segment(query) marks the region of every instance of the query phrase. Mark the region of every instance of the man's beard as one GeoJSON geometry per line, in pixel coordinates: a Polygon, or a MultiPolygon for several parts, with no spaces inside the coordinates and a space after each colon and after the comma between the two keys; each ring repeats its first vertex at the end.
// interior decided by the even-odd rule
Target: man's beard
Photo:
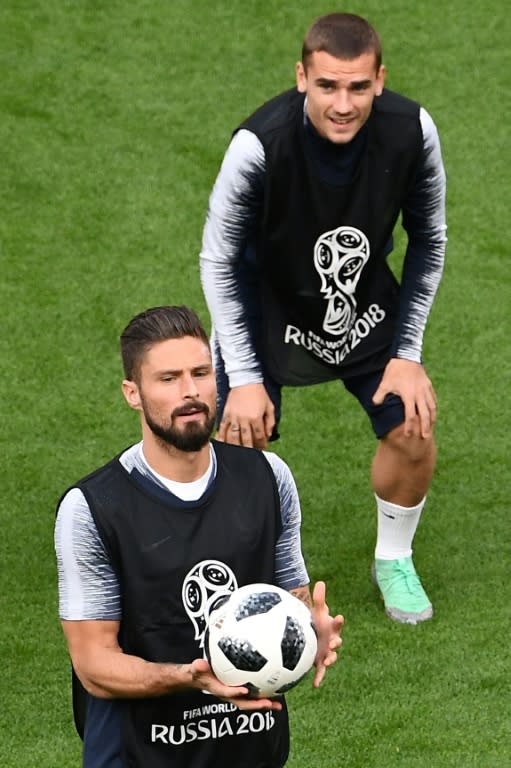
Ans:
{"type": "Polygon", "coordinates": [[[152,419],[143,398],[141,398],[145,420],[148,426],[156,437],[166,445],[171,446],[183,452],[197,452],[209,442],[215,426],[216,414],[216,409],[211,413],[208,405],[202,401],[194,400],[184,406],[178,407],[172,412],[170,426],[165,426],[152,419]],[[192,421],[184,423],[181,429],[177,429],[174,425],[175,418],[181,415],[187,414],[193,411],[204,413],[206,417],[204,422],[192,421]]]}

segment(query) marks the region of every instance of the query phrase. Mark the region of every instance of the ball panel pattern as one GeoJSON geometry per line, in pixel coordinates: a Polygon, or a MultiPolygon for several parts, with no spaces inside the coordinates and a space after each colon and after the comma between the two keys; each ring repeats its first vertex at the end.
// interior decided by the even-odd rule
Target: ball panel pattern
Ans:
{"type": "Polygon", "coordinates": [[[294,618],[287,615],[284,634],[281,643],[282,661],[284,668],[292,671],[295,669],[303,653],[305,646],[305,636],[301,624],[294,618]]]}
{"type": "Polygon", "coordinates": [[[277,592],[263,592],[250,594],[247,598],[242,600],[236,610],[235,615],[237,620],[240,621],[249,617],[266,613],[272,609],[273,607],[281,602],[281,597],[277,592]]]}
{"type": "Polygon", "coordinates": [[[264,667],[268,660],[255,649],[247,640],[229,636],[224,636],[218,642],[218,646],[226,657],[237,670],[252,672],[258,672],[264,667]]]}
{"type": "Polygon", "coordinates": [[[274,692],[279,695],[282,695],[293,688],[299,683],[308,675],[308,671],[299,677],[288,683],[283,685],[274,692]]]}

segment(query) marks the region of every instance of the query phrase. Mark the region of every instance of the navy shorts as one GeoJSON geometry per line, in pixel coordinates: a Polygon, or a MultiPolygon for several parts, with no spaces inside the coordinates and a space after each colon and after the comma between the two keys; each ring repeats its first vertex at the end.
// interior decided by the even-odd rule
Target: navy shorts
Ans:
{"type": "MultiPolygon", "coordinates": [[[[389,394],[381,405],[375,405],[372,401],[372,397],[379,385],[383,374],[383,370],[341,380],[344,386],[361,404],[365,410],[371,422],[373,430],[377,438],[381,438],[391,430],[404,422],[404,407],[400,396],[389,394]]],[[[213,349],[218,393],[217,398],[218,422],[220,422],[229,390],[228,378],[225,372],[223,360],[217,347],[213,349]]],[[[281,414],[281,386],[267,375],[264,378],[264,385],[275,407],[276,419],[276,425],[271,438],[271,442],[279,438],[278,427],[281,414]]]]}
{"type": "Polygon", "coordinates": [[[382,404],[376,405],[372,402],[372,398],[381,381],[383,374],[383,370],[370,373],[343,380],[344,386],[352,395],[356,397],[364,408],[371,422],[374,433],[379,440],[390,431],[404,422],[405,418],[403,402],[398,395],[390,394],[386,396],[382,404]]]}

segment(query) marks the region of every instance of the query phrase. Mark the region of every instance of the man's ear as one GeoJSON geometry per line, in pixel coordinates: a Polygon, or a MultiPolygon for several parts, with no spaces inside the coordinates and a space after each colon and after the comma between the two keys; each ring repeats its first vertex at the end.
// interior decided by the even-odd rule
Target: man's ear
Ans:
{"type": "Polygon", "coordinates": [[[129,406],[135,410],[141,410],[142,408],[139,389],[137,383],[127,379],[122,381],[122,391],[125,398],[129,406]]]}
{"type": "Polygon", "coordinates": [[[386,73],[386,69],[384,65],[381,65],[379,70],[377,74],[376,81],[375,96],[379,96],[382,94],[384,87],[386,73]]]}
{"type": "Polygon", "coordinates": [[[305,69],[302,62],[298,61],[295,66],[295,74],[296,78],[297,90],[302,93],[306,93],[307,89],[307,79],[305,69]]]}

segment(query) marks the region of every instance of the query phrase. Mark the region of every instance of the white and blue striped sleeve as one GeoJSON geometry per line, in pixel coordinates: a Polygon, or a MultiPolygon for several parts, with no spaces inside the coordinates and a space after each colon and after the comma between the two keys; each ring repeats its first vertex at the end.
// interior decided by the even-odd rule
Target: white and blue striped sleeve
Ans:
{"type": "Polygon", "coordinates": [[[281,504],[282,531],[277,543],[275,557],[276,585],[288,590],[309,584],[309,578],[301,548],[301,511],[298,493],[292,473],[287,464],[276,453],[264,451],[264,454],[272,469],[275,477],[281,504]]]}
{"type": "Polygon", "coordinates": [[[212,320],[214,336],[220,347],[231,387],[262,382],[263,378],[259,361],[256,357],[248,327],[245,304],[240,295],[238,280],[238,267],[248,244],[253,240],[262,206],[266,163],[264,149],[258,138],[250,131],[243,129],[235,134],[227,150],[210,196],[207,216],[203,234],[200,258],[200,271],[202,286],[212,320]]]}
{"type": "Polygon", "coordinates": [[[55,549],[57,561],[59,600],[59,615],[62,620],[121,620],[121,599],[119,582],[110,562],[86,501],[81,491],[77,488],[72,488],[64,497],[58,510],[55,528],[55,549]]]}
{"type": "Polygon", "coordinates": [[[425,328],[443,271],[446,243],[446,218],[445,214],[446,178],[437,129],[429,113],[421,107],[420,118],[423,136],[423,155],[414,185],[403,206],[403,225],[408,237],[408,244],[401,278],[400,309],[392,355],[420,363],[425,328]]]}

